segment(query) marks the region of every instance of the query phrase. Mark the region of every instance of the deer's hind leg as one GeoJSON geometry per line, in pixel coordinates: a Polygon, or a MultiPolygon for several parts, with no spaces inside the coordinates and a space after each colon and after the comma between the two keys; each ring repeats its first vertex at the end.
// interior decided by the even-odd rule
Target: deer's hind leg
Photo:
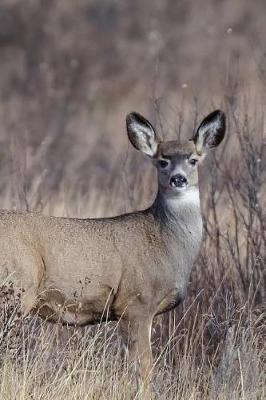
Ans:
{"type": "Polygon", "coordinates": [[[30,249],[23,249],[25,250],[20,256],[17,260],[17,269],[19,277],[19,288],[21,288],[21,305],[22,313],[24,317],[26,316],[37,306],[38,300],[39,289],[43,279],[45,270],[44,263],[41,256],[37,251],[30,249]]]}

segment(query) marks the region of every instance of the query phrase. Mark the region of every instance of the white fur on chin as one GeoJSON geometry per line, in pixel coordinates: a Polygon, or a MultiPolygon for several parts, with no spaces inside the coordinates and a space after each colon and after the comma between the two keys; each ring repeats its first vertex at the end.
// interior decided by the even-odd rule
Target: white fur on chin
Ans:
{"type": "Polygon", "coordinates": [[[180,208],[180,206],[187,204],[192,204],[199,207],[200,206],[200,202],[199,189],[196,187],[191,188],[185,189],[177,193],[177,195],[166,198],[167,205],[172,208],[180,208]]]}

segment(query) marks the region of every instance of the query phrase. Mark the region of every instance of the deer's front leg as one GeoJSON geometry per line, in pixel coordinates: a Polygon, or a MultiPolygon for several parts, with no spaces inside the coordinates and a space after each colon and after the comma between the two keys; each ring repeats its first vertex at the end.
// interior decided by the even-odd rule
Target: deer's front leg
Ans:
{"type": "Polygon", "coordinates": [[[129,361],[137,370],[137,366],[139,366],[137,373],[137,385],[143,399],[148,400],[153,399],[150,390],[150,384],[151,372],[153,363],[151,347],[151,332],[152,318],[142,318],[130,320],[125,319],[120,322],[120,330],[125,343],[128,348],[129,361]]]}

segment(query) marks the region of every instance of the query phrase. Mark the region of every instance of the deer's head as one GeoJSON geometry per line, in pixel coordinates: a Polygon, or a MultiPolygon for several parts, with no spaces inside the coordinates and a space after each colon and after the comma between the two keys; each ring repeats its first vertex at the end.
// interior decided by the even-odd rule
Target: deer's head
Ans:
{"type": "Polygon", "coordinates": [[[126,119],[128,136],[130,141],[134,147],[148,156],[156,167],[158,172],[158,176],[159,188],[169,195],[173,195],[182,193],[198,185],[198,166],[204,158],[209,149],[216,147],[221,143],[224,137],[226,128],[225,115],[222,111],[216,110],[203,119],[193,136],[192,139],[185,142],[174,141],[161,141],[151,123],[138,113],[134,112],[128,114],[126,119]]]}

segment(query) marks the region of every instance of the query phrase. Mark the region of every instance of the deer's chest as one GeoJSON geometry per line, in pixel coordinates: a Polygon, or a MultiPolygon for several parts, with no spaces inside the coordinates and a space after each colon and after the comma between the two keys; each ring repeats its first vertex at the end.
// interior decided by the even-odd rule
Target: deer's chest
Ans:
{"type": "Polygon", "coordinates": [[[202,225],[200,219],[195,230],[187,226],[183,231],[179,230],[178,238],[175,234],[171,235],[168,235],[165,247],[165,256],[161,261],[161,266],[159,278],[161,288],[159,297],[157,302],[158,306],[157,314],[168,311],[176,307],[184,300],[192,267],[196,259],[199,252],[202,236],[202,225]]]}
{"type": "Polygon", "coordinates": [[[164,242],[166,254],[165,261],[169,268],[173,268],[173,273],[177,280],[182,272],[190,271],[191,267],[197,256],[200,248],[202,237],[202,220],[199,214],[195,220],[187,222],[180,221],[182,222],[172,230],[168,230],[164,238],[164,242]]]}

